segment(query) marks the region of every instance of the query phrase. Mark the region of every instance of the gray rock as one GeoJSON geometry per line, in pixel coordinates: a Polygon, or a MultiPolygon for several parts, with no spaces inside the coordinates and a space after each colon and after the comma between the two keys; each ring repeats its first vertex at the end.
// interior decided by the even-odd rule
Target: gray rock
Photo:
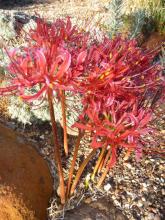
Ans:
{"type": "Polygon", "coordinates": [[[83,204],[76,208],[67,212],[64,219],[67,220],[89,220],[127,220],[127,217],[124,216],[121,211],[114,206],[112,202],[107,199],[108,198],[103,197],[94,202],[92,202],[88,204],[83,203],[83,204]]]}

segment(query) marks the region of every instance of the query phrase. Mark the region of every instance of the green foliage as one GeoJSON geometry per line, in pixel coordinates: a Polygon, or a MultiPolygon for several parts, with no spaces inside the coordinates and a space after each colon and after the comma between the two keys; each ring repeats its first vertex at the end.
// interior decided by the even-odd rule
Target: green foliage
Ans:
{"type": "Polygon", "coordinates": [[[24,125],[27,124],[31,124],[32,111],[31,113],[29,106],[23,102],[23,101],[18,98],[14,96],[13,95],[10,99],[10,105],[8,106],[8,110],[11,118],[13,119],[17,119],[17,121],[23,123],[24,125]]]}
{"type": "Polygon", "coordinates": [[[109,18],[107,22],[106,27],[109,32],[109,36],[112,37],[118,33],[121,29],[123,25],[123,22],[121,10],[122,4],[122,0],[111,0],[107,8],[109,14],[109,18]]]}
{"type": "Polygon", "coordinates": [[[2,38],[3,40],[7,40],[7,41],[12,39],[15,38],[15,32],[12,22],[11,16],[1,13],[0,16],[0,39],[2,38]]]}
{"type": "MultiPolygon", "coordinates": [[[[160,57],[160,61],[162,66],[165,67],[165,49],[162,45],[162,53],[160,57]]],[[[164,75],[165,73],[165,68],[164,70],[164,75]]]]}
{"type": "MultiPolygon", "coordinates": [[[[16,119],[24,125],[33,123],[36,120],[46,121],[50,121],[50,115],[48,107],[48,104],[46,100],[40,105],[40,101],[36,100],[34,102],[34,107],[30,109],[30,105],[25,102],[19,98],[15,96],[10,97],[10,102],[8,108],[9,114],[12,119],[16,119]]],[[[70,92],[69,94],[69,92],[65,94],[67,99],[66,102],[68,107],[67,110],[66,114],[67,118],[67,123],[69,126],[73,125],[76,121],[78,117],[78,112],[80,113],[82,109],[82,106],[80,102],[80,97],[76,96],[75,96],[70,92]]],[[[54,102],[54,108],[56,115],[56,120],[60,122],[61,122],[62,118],[61,111],[61,104],[55,97],[54,102]]]]}
{"type": "Polygon", "coordinates": [[[165,33],[165,9],[163,7],[163,6],[157,9],[158,10],[154,10],[152,11],[151,9],[151,18],[154,20],[156,29],[158,31],[165,33]]]}
{"type": "Polygon", "coordinates": [[[165,30],[165,11],[163,7],[163,1],[159,0],[148,0],[144,1],[140,0],[137,0],[133,2],[129,0],[125,1],[123,1],[123,5],[121,13],[123,13],[123,16],[125,21],[124,24],[130,26],[130,32],[132,33],[132,37],[133,37],[137,36],[140,32],[144,32],[144,28],[146,33],[150,33],[154,31],[164,32],[165,30]]]}
{"type": "Polygon", "coordinates": [[[123,1],[125,0],[112,0],[109,4],[107,8],[107,9],[109,13],[109,17],[105,28],[108,31],[110,38],[118,33],[121,33],[126,32],[131,39],[138,36],[141,32],[142,34],[146,35],[155,31],[163,32],[164,34],[165,30],[165,11],[163,7],[163,2],[159,0],[158,1],[152,0],[142,1],[144,0],[138,0],[134,1],[130,0],[123,1]]]}
{"type": "Polygon", "coordinates": [[[136,14],[130,15],[123,15],[124,26],[128,26],[127,27],[129,31],[129,33],[128,34],[131,39],[138,36],[141,33],[143,25],[145,24],[145,14],[144,10],[140,10],[135,13],[136,14]]]}

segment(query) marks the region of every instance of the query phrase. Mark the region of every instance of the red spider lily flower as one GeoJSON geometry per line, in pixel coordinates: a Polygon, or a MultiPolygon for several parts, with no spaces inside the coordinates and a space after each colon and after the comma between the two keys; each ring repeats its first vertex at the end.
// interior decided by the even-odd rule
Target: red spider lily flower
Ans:
{"type": "Polygon", "coordinates": [[[47,58],[44,53],[44,49],[28,48],[24,48],[23,52],[16,50],[9,54],[11,61],[9,68],[8,68],[11,74],[10,85],[0,89],[1,95],[9,92],[13,92],[14,89],[17,94],[21,96],[23,99],[31,101],[40,97],[48,88],[57,89],[61,81],[64,77],[64,73],[67,73],[71,63],[71,56],[66,50],[62,49],[57,49],[54,59],[52,59],[52,64],[49,66],[47,62],[47,58]],[[33,87],[38,84],[42,85],[35,95],[29,95],[29,96],[25,94],[25,89],[33,88],[33,87]]]}
{"type": "Polygon", "coordinates": [[[36,44],[38,46],[51,47],[51,45],[56,43],[57,44],[63,47],[66,49],[73,55],[77,49],[81,49],[81,51],[85,50],[86,46],[88,42],[89,35],[88,33],[84,33],[78,30],[77,25],[73,26],[71,22],[70,17],[68,17],[66,21],[62,19],[58,19],[54,22],[53,23],[49,23],[43,19],[39,17],[37,20],[37,26],[35,29],[31,29],[29,33],[27,33],[27,39],[31,41],[32,39],[36,44]]]}
{"type": "Polygon", "coordinates": [[[86,117],[88,117],[88,122],[84,124],[80,122],[75,123],[74,127],[75,126],[83,130],[90,131],[92,135],[92,139],[91,146],[93,148],[100,148],[106,145],[107,147],[111,146],[112,148],[114,158],[112,158],[113,164],[115,163],[116,159],[116,153],[115,153],[118,148],[124,148],[128,150],[130,149],[135,151],[136,157],[138,159],[140,158],[141,148],[140,141],[141,135],[148,133],[151,129],[147,126],[149,121],[151,120],[152,116],[151,112],[141,109],[135,111],[136,107],[132,106],[131,110],[129,103],[126,110],[126,103],[122,103],[117,106],[116,104],[111,106],[111,110],[102,114],[91,107],[86,110],[86,117]]]}
{"type": "Polygon", "coordinates": [[[11,62],[8,69],[11,74],[10,82],[8,86],[0,89],[0,94],[7,94],[12,91],[19,95],[26,100],[33,101],[33,100],[41,97],[48,89],[59,90],[59,89],[66,90],[74,90],[74,84],[76,85],[77,80],[76,78],[83,73],[83,64],[87,55],[86,46],[87,48],[87,35],[83,35],[77,31],[76,26],[72,27],[70,19],[68,18],[67,22],[58,19],[55,23],[51,24],[46,23],[44,20],[40,19],[37,22],[37,27],[35,30],[31,30],[30,34],[28,36],[28,47],[21,48],[20,50],[16,49],[8,52],[11,62]],[[32,95],[26,95],[26,89],[32,88],[39,83],[40,87],[36,94],[32,95]],[[77,40],[74,42],[74,45],[70,45],[72,40],[77,40]],[[35,40],[32,44],[30,40],[31,39],[35,40]]]}
{"type": "MultiPolygon", "coordinates": [[[[72,56],[72,60],[76,61],[76,60],[78,56],[81,52],[86,50],[88,43],[89,35],[90,34],[79,31],[76,25],[74,26],[73,26],[69,17],[65,20],[61,19],[57,19],[56,21],[52,23],[48,22],[42,18],[38,17],[37,22],[36,20],[37,26],[35,29],[32,28],[29,33],[26,33],[28,44],[32,46],[37,48],[42,47],[40,48],[45,48],[49,54],[49,57],[52,57],[57,49],[57,47],[61,47],[66,49],[71,55],[72,56]]],[[[49,58],[49,59],[51,63],[51,58],[49,58]]]]}
{"type": "MultiPolygon", "coordinates": [[[[23,52],[18,51],[20,50],[15,50],[8,54],[10,55],[11,63],[8,69],[10,71],[11,75],[10,81],[10,85],[0,89],[1,94],[12,92],[15,90],[17,94],[18,94],[24,99],[33,101],[31,100],[38,98],[49,88],[54,90],[63,89],[68,89],[73,90],[72,85],[72,80],[74,79],[73,75],[75,72],[74,70],[73,72],[69,69],[71,64],[71,55],[65,49],[59,48],[56,52],[56,56],[52,57],[52,61],[51,65],[48,65],[47,60],[47,53],[42,49],[30,48],[25,48],[23,52]],[[29,96],[25,95],[25,90],[33,87],[37,84],[42,85],[39,91],[35,95],[29,96]]],[[[77,59],[77,68],[82,65],[86,52],[81,52],[77,59]]]]}
{"type": "Polygon", "coordinates": [[[88,99],[94,96],[96,100],[102,98],[104,105],[110,106],[114,100],[125,100],[133,102],[136,102],[137,98],[141,99],[147,91],[150,96],[154,96],[158,88],[162,83],[163,80],[161,76],[162,72],[162,67],[157,63],[153,65],[153,59],[158,51],[142,51],[137,45],[135,40],[131,40],[123,39],[119,36],[112,40],[105,38],[103,43],[96,45],[91,48],[86,61],[88,64],[86,70],[85,80],[82,80],[80,84],[81,84],[82,91],[85,95],[84,102],[88,103],[88,99]]]}

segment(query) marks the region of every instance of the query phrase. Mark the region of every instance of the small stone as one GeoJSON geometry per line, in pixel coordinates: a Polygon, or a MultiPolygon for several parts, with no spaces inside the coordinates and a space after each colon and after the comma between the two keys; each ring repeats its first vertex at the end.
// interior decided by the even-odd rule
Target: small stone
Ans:
{"type": "Polygon", "coordinates": [[[42,136],[41,134],[40,139],[44,140],[45,136],[43,134],[42,136]]]}
{"type": "Polygon", "coordinates": [[[156,208],[152,207],[150,207],[150,210],[151,212],[156,214],[157,212],[156,208]]]}
{"type": "Polygon", "coordinates": [[[129,163],[126,163],[125,161],[124,165],[129,169],[133,168],[131,167],[133,166],[129,163]]]}
{"type": "Polygon", "coordinates": [[[154,220],[161,220],[160,216],[159,215],[155,215],[154,218],[154,220]]]}
{"type": "Polygon", "coordinates": [[[147,184],[146,183],[142,183],[143,188],[147,188],[147,184]]]}
{"type": "Polygon", "coordinates": [[[129,207],[129,204],[125,204],[125,208],[128,209],[129,209],[130,205],[129,207]]]}
{"type": "Polygon", "coordinates": [[[143,203],[139,200],[137,204],[139,206],[137,207],[142,207],[143,205],[143,203]]]}
{"type": "Polygon", "coordinates": [[[89,197],[84,201],[86,204],[90,204],[92,201],[93,200],[89,197]]]}
{"type": "Polygon", "coordinates": [[[160,178],[161,182],[164,183],[164,179],[162,178],[160,178]]]}
{"type": "Polygon", "coordinates": [[[144,201],[146,201],[145,197],[142,197],[142,201],[146,202],[144,201]]]}
{"type": "Polygon", "coordinates": [[[13,130],[17,129],[16,128],[16,126],[14,122],[8,122],[6,123],[7,125],[8,126],[13,130]]]}
{"type": "Polygon", "coordinates": [[[148,214],[145,219],[148,220],[154,220],[154,214],[152,213],[148,213],[148,214]]]}
{"type": "Polygon", "coordinates": [[[107,192],[110,190],[111,186],[109,183],[105,185],[104,186],[104,190],[107,192]]]}
{"type": "Polygon", "coordinates": [[[164,165],[160,165],[159,168],[160,170],[164,170],[164,165]]]}
{"type": "Polygon", "coordinates": [[[161,191],[163,196],[165,196],[165,189],[162,189],[161,191]]]}
{"type": "Polygon", "coordinates": [[[161,134],[165,135],[165,130],[161,130],[161,132],[160,130],[161,134]]]}

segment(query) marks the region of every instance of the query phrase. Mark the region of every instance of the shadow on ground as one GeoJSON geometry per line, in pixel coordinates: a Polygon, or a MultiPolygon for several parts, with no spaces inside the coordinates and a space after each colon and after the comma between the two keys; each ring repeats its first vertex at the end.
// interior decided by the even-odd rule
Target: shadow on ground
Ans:
{"type": "Polygon", "coordinates": [[[20,7],[29,6],[34,4],[37,5],[35,4],[47,3],[50,1],[46,0],[0,0],[0,9],[13,9],[15,7],[20,7]]]}

